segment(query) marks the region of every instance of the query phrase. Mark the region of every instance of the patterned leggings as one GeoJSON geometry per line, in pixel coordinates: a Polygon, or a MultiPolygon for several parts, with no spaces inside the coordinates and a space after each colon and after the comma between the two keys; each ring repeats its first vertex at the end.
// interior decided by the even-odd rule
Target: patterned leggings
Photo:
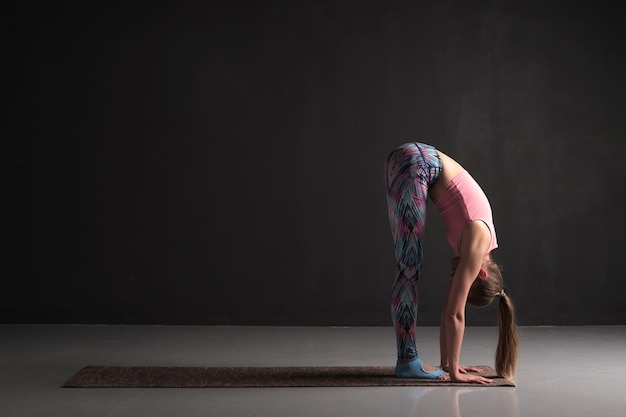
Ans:
{"type": "Polygon", "coordinates": [[[423,238],[426,215],[426,207],[429,187],[435,183],[441,173],[442,167],[439,155],[434,147],[420,143],[406,143],[394,150],[389,156],[386,162],[386,176],[385,181],[390,225],[395,247],[396,274],[392,292],[391,310],[397,341],[398,363],[406,363],[418,358],[415,335],[418,305],[417,281],[421,271],[423,252],[423,238]]]}

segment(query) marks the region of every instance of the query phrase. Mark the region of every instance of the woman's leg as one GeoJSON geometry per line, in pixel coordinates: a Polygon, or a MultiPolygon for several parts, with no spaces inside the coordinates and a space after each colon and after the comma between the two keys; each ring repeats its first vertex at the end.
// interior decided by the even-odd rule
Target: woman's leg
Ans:
{"type": "Polygon", "coordinates": [[[401,146],[392,152],[386,162],[386,183],[388,208],[391,230],[395,246],[396,274],[392,292],[391,310],[397,341],[398,363],[395,373],[405,376],[436,378],[442,374],[426,372],[418,358],[415,335],[418,305],[418,294],[417,283],[421,269],[423,253],[423,239],[426,216],[426,208],[429,186],[435,182],[441,171],[441,163],[436,150],[428,145],[409,143],[401,146]]]}

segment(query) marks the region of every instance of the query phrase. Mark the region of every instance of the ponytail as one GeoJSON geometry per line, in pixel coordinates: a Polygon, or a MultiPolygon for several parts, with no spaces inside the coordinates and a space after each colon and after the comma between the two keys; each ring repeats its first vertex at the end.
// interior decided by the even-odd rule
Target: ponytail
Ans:
{"type": "Polygon", "coordinates": [[[490,258],[484,265],[487,275],[486,279],[476,278],[470,289],[467,301],[469,305],[477,307],[484,307],[492,303],[495,298],[499,297],[498,309],[498,319],[499,335],[496,349],[495,362],[497,375],[511,380],[514,376],[518,355],[518,338],[515,321],[515,316],[513,303],[511,299],[503,290],[504,283],[500,267],[490,258]]]}
{"type": "Polygon", "coordinates": [[[496,371],[498,376],[509,379],[513,378],[518,357],[518,338],[515,321],[514,307],[511,299],[501,290],[498,310],[498,320],[499,334],[496,352],[495,361],[496,371]]]}

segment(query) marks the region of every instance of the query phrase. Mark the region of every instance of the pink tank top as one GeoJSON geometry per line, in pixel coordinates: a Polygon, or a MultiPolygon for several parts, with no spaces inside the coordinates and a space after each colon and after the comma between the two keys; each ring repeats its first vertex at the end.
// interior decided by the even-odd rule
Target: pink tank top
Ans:
{"type": "Polygon", "coordinates": [[[470,222],[477,220],[483,221],[488,227],[491,233],[491,242],[489,252],[498,247],[492,213],[491,207],[485,193],[466,170],[451,180],[444,190],[433,202],[442,217],[445,226],[447,238],[455,253],[458,256],[460,252],[461,237],[464,229],[470,222]]]}

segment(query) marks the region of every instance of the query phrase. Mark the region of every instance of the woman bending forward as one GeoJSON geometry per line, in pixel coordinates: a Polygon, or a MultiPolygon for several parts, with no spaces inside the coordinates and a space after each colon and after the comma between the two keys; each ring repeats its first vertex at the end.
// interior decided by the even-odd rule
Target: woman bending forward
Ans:
{"type": "Polygon", "coordinates": [[[491,251],[498,247],[490,204],[482,189],[464,168],[453,159],[429,145],[421,143],[406,143],[394,150],[387,159],[385,180],[390,224],[395,247],[396,274],[392,292],[392,315],[397,341],[397,361],[395,372],[398,377],[446,379],[456,382],[491,383],[489,379],[468,372],[479,372],[481,369],[462,366],[459,361],[465,326],[465,304],[478,307],[486,306],[499,296],[498,316],[499,334],[495,363],[498,376],[513,378],[517,357],[517,338],[512,300],[504,293],[502,276],[498,267],[491,257],[491,251]],[[435,369],[423,363],[418,356],[415,333],[418,305],[418,281],[422,264],[424,231],[427,199],[429,195],[443,219],[448,240],[455,254],[452,263],[452,273],[441,316],[440,337],[441,369],[435,369]]]}

